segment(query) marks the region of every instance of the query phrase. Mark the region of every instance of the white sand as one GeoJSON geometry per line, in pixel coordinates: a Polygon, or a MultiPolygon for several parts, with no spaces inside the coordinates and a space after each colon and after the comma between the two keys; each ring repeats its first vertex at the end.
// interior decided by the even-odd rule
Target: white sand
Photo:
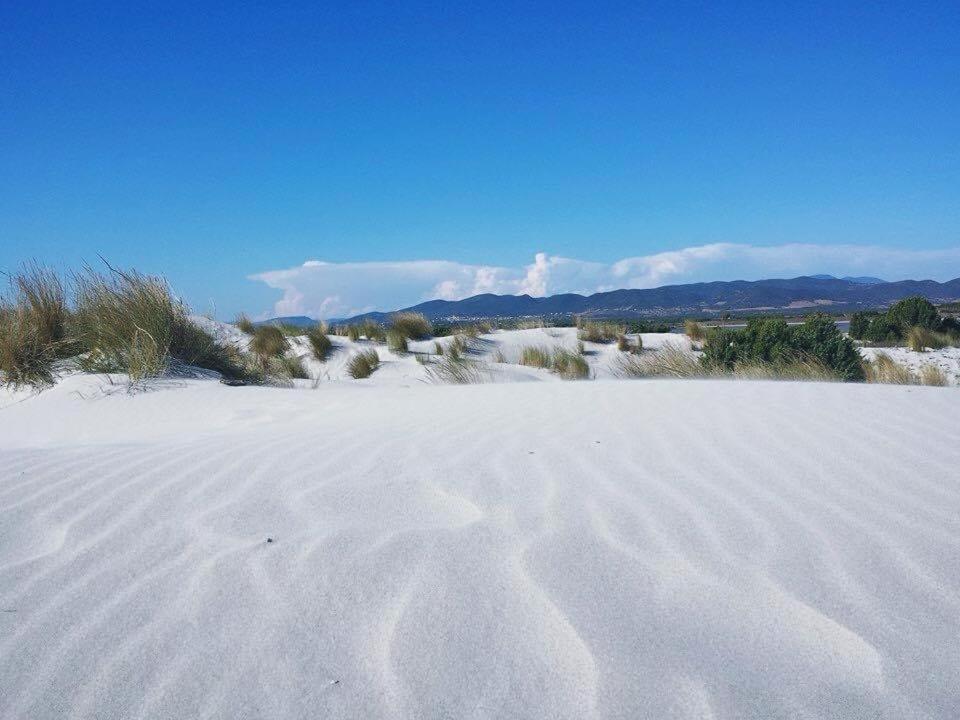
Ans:
{"type": "MultiPolygon", "coordinates": [[[[950,388],[714,381],[613,381],[431,386],[414,360],[388,358],[385,367],[367,382],[333,377],[313,390],[226,387],[210,380],[161,381],[133,395],[96,377],[72,376],[38,396],[0,392],[0,718],[956,718],[960,702],[960,393],[950,388]]],[[[554,379],[544,371],[525,369],[532,379],[554,379]]]]}

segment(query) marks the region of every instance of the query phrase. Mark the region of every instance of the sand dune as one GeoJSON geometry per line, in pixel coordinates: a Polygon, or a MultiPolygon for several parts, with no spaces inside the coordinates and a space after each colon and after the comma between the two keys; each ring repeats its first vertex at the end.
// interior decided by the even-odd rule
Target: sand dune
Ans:
{"type": "Polygon", "coordinates": [[[960,444],[960,397],[952,389],[721,381],[545,383],[451,387],[331,383],[314,392],[228,387],[204,380],[167,381],[138,394],[106,393],[96,378],[75,376],[31,399],[5,397],[0,416],[0,718],[953,718],[960,708],[960,444]]]}

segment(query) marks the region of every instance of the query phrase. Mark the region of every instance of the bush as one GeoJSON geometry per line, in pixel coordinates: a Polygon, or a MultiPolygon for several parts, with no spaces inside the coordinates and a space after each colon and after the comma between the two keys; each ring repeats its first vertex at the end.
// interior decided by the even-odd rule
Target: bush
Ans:
{"type": "Polygon", "coordinates": [[[860,312],[852,313],[848,332],[851,338],[863,340],[869,331],[870,325],[876,314],[871,314],[860,312]]]}
{"type": "Polygon", "coordinates": [[[391,316],[391,329],[408,339],[418,340],[427,339],[433,336],[433,328],[431,322],[420,312],[398,312],[391,316]]]}
{"type": "Polygon", "coordinates": [[[266,367],[267,359],[283,357],[290,347],[285,335],[280,328],[272,325],[263,325],[257,327],[250,341],[250,350],[261,359],[262,364],[266,367]]]}
{"type": "Polygon", "coordinates": [[[818,314],[808,318],[802,325],[791,327],[784,320],[775,318],[750,318],[744,330],[738,332],[718,328],[708,333],[704,348],[703,362],[709,368],[732,372],[738,364],[784,366],[799,362],[817,361],[843,380],[863,380],[862,358],[850,339],[839,332],[833,319],[826,315],[818,314]]]}
{"type": "Polygon", "coordinates": [[[321,362],[325,362],[332,350],[333,346],[332,342],[325,331],[326,328],[321,324],[310,329],[307,333],[307,339],[310,345],[312,354],[315,359],[321,362]]]}
{"type": "Polygon", "coordinates": [[[369,377],[372,373],[378,369],[380,363],[378,354],[373,348],[356,353],[350,360],[347,365],[347,371],[349,375],[355,379],[361,379],[369,377]]]}
{"type": "Polygon", "coordinates": [[[917,327],[929,330],[939,330],[941,321],[936,307],[922,296],[915,296],[898,301],[887,312],[887,317],[890,323],[900,329],[900,337],[904,337],[911,327],[917,327]]]}
{"type": "Polygon", "coordinates": [[[863,339],[872,343],[882,344],[897,343],[902,337],[899,328],[891,322],[886,313],[872,318],[867,329],[863,335],[863,339]]]}

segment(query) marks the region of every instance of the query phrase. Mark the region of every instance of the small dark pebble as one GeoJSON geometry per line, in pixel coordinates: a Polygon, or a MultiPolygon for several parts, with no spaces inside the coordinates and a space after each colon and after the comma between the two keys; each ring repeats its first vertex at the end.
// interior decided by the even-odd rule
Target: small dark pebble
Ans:
{"type": "Polygon", "coordinates": [[[269,537],[266,540],[267,543],[272,543],[274,542],[273,538],[269,537]]]}

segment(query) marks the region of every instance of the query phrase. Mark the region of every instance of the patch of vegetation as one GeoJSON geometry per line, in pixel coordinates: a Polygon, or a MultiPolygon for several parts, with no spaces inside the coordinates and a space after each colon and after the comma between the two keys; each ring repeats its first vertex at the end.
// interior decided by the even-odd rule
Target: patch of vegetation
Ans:
{"type": "Polygon", "coordinates": [[[578,324],[578,335],[579,339],[587,342],[600,343],[608,343],[613,342],[626,333],[626,327],[622,324],[613,322],[587,321],[583,321],[578,324]]]}
{"type": "Polygon", "coordinates": [[[872,360],[864,363],[866,382],[871,383],[909,385],[916,384],[919,380],[909,368],[895,361],[889,354],[878,351],[872,360]]]}
{"type": "Polygon", "coordinates": [[[784,367],[799,362],[819,362],[842,380],[854,381],[865,379],[861,357],[851,340],[840,333],[831,317],[821,314],[809,317],[802,325],[790,326],[783,319],[766,317],[749,319],[746,328],[740,332],[716,327],[707,334],[704,346],[703,364],[710,369],[732,372],[738,364],[784,367]]]}
{"type": "Polygon", "coordinates": [[[279,327],[272,325],[263,325],[256,328],[249,344],[250,351],[260,358],[262,364],[265,368],[270,358],[280,358],[284,356],[290,347],[287,337],[279,327]]]}
{"type": "Polygon", "coordinates": [[[433,326],[426,316],[418,312],[407,311],[393,314],[390,319],[390,329],[407,339],[416,340],[428,339],[433,336],[433,326]]]}
{"type": "Polygon", "coordinates": [[[927,363],[920,367],[919,378],[921,384],[927,386],[945,386],[949,385],[947,376],[941,368],[931,363],[927,363]]]}
{"type": "Polygon", "coordinates": [[[650,378],[655,377],[690,378],[720,374],[719,370],[712,368],[700,361],[697,356],[684,350],[673,344],[669,343],[655,352],[642,355],[623,355],[618,358],[617,374],[622,377],[650,378]]]}
{"type": "Polygon", "coordinates": [[[233,324],[244,334],[251,335],[255,332],[256,327],[252,320],[247,315],[240,313],[235,320],[233,324]]]}
{"type": "Polygon", "coordinates": [[[388,349],[395,353],[403,354],[408,352],[408,340],[406,335],[400,330],[395,327],[391,327],[386,333],[386,337],[388,349]]]}
{"type": "MultiPolygon", "coordinates": [[[[854,313],[851,318],[849,334],[852,338],[876,345],[901,343],[907,341],[914,347],[920,347],[923,338],[932,339],[942,347],[960,342],[960,325],[955,318],[942,317],[935,306],[923,297],[915,296],[900,301],[891,306],[886,313],[854,313]]],[[[924,347],[939,347],[927,343],[924,347]]]]}
{"type": "Polygon", "coordinates": [[[539,368],[549,368],[552,362],[551,353],[549,349],[545,347],[535,346],[526,346],[521,349],[519,364],[521,365],[539,368]]]}
{"type": "Polygon", "coordinates": [[[375,371],[379,368],[380,362],[377,352],[373,349],[366,349],[358,352],[352,356],[347,365],[347,371],[349,375],[355,379],[361,379],[369,377],[375,371]]]}
{"type": "Polygon", "coordinates": [[[480,363],[474,360],[466,358],[461,355],[455,356],[449,354],[436,362],[431,364],[427,369],[428,378],[433,382],[447,384],[474,384],[484,382],[486,378],[480,363]]]}
{"type": "Polygon", "coordinates": [[[550,363],[550,368],[562,378],[567,380],[578,379],[589,379],[591,374],[589,365],[582,354],[572,351],[560,348],[553,351],[550,363]]]}
{"type": "Polygon", "coordinates": [[[293,355],[285,355],[276,359],[275,370],[275,374],[292,379],[309,379],[309,376],[300,357],[293,355]]]}
{"type": "Polygon", "coordinates": [[[687,337],[692,341],[698,343],[703,342],[706,337],[706,331],[700,323],[694,320],[689,319],[684,321],[684,331],[687,337]]]}
{"type": "Polygon", "coordinates": [[[307,331],[307,339],[310,346],[313,357],[320,362],[325,362],[331,353],[333,348],[333,344],[326,332],[326,327],[321,323],[307,331]]]}

